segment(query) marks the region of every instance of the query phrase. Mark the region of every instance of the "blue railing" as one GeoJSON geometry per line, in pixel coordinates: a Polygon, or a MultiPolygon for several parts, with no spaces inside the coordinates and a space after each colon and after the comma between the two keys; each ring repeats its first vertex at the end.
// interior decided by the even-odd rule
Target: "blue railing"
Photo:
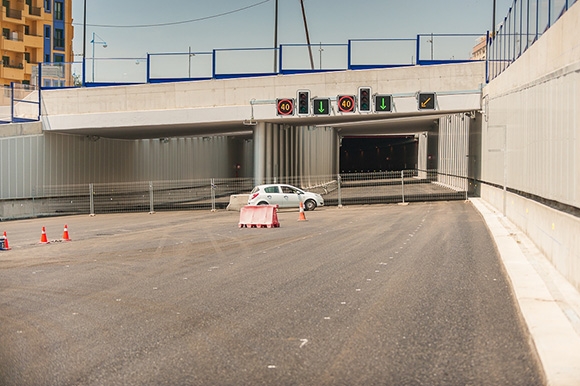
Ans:
{"type": "Polygon", "coordinates": [[[487,49],[487,54],[488,81],[495,78],[506,69],[518,58],[574,4],[577,0],[514,0],[509,12],[495,33],[490,36],[487,49]]]}
{"type": "Polygon", "coordinates": [[[421,34],[412,39],[353,39],[344,44],[282,44],[276,48],[249,48],[215,49],[211,51],[193,52],[150,53],[141,58],[87,58],[85,62],[63,63],[44,63],[41,67],[46,67],[48,71],[40,70],[41,88],[85,87],[220,79],[351,70],[365,70],[379,68],[464,62],[471,60],[471,51],[479,35],[473,34],[421,34]],[[68,78],[54,76],[59,72],[54,69],[64,69],[61,74],[67,74],[68,78]]]}
{"type": "Polygon", "coordinates": [[[486,78],[488,82],[502,72],[524,52],[574,4],[577,0],[514,0],[512,7],[496,32],[484,35],[470,34],[420,34],[410,39],[353,39],[344,44],[283,44],[276,48],[242,48],[218,49],[202,52],[150,53],[141,58],[88,58],[83,62],[57,64],[68,68],[62,73],[69,74],[67,79],[53,77],[55,64],[43,64],[51,69],[49,77],[40,72],[40,84],[42,88],[85,87],[235,78],[349,70],[363,70],[393,67],[458,63],[475,60],[486,61],[486,78]],[[472,57],[473,51],[480,41],[485,49],[482,57],[472,57]]]}

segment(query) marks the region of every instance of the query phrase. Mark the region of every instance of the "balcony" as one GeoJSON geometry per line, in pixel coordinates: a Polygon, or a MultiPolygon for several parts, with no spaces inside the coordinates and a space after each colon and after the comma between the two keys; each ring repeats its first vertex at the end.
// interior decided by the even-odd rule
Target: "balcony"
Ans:
{"type": "Polygon", "coordinates": [[[1,41],[1,47],[3,50],[15,52],[24,52],[25,43],[15,31],[11,35],[7,36],[3,35],[1,41]]]}
{"type": "Polygon", "coordinates": [[[21,81],[24,77],[24,64],[20,63],[16,65],[7,65],[0,62],[0,78],[17,81],[21,81]]]}
{"type": "Polygon", "coordinates": [[[34,63],[25,63],[24,69],[24,73],[29,76],[33,75],[33,72],[36,73],[35,70],[32,70],[36,67],[38,67],[38,64],[34,63]]]}
{"type": "Polygon", "coordinates": [[[26,6],[24,10],[24,15],[25,19],[41,19],[44,17],[42,8],[31,6],[26,6]]]}
{"type": "Polygon", "coordinates": [[[24,24],[26,22],[25,21],[22,16],[22,11],[3,7],[3,20],[5,20],[14,23],[20,24],[24,24]]]}
{"type": "Polygon", "coordinates": [[[41,49],[44,47],[44,39],[42,36],[30,35],[25,34],[24,37],[24,46],[27,47],[41,49]]]}

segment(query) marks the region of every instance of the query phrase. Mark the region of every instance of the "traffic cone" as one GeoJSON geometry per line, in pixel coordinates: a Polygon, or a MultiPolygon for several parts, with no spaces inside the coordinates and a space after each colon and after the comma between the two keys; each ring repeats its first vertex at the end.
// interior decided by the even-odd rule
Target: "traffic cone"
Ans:
{"type": "Polygon", "coordinates": [[[43,225],[42,230],[40,241],[39,243],[42,244],[46,244],[50,243],[47,238],[45,227],[43,225]]]}
{"type": "Polygon", "coordinates": [[[301,201],[299,204],[299,217],[298,221],[307,221],[304,211],[303,204],[301,201]]]}
{"type": "Polygon", "coordinates": [[[67,225],[65,223],[64,228],[64,230],[62,238],[63,241],[72,241],[69,236],[68,229],[67,225]]]}
{"type": "Polygon", "coordinates": [[[9,246],[7,235],[6,231],[3,232],[4,241],[4,245],[3,250],[10,250],[11,248],[9,246]]]}

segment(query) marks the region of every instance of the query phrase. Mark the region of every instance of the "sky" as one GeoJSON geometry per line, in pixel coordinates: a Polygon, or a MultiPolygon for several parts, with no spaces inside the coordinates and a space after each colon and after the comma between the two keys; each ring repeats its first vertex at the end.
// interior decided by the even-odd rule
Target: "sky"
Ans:
{"type": "MultiPolygon", "coordinates": [[[[131,58],[133,67],[149,53],[186,52],[202,52],[225,48],[270,48],[274,46],[275,0],[164,0],[87,0],[87,58],[91,58],[93,48],[102,74],[107,66],[102,58],[131,58]],[[96,42],[106,42],[107,47],[100,43],[90,44],[94,32],[96,42]]],[[[332,46],[322,48],[324,44],[346,44],[349,39],[397,39],[416,38],[417,34],[472,34],[483,35],[491,29],[493,0],[303,0],[311,44],[322,44],[316,56],[318,65],[322,67],[322,60],[332,61],[332,46]]],[[[300,4],[300,0],[279,0],[278,44],[306,44],[306,38],[300,4]]],[[[74,48],[76,60],[81,60],[83,33],[83,0],[73,0],[74,48]]],[[[514,0],[497,0],[496,25],[503,20],[514,0]]],[[[446,55],[441,50],[442,44],[434,44],[435,55],[446,55]]],[[[237,61],[237,57],[230,57],[228,61],[237,61]]]]}

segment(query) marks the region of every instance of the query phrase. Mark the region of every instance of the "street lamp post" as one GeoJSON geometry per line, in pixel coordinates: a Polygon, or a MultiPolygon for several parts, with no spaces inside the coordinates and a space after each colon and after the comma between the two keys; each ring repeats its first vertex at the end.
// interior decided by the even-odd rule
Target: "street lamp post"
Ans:
{"type": "Polygon", "coordinates": [[[83,36],[82,57],[82,87],[85,87],[86,77],[86,26],[87,12],[86,8],[87,4],[86,0],[84,0],[83,17],[83,36]]]}
{"type": "Polygon", "coordinates": [[[94,32],[92,34],[92,39],[90,43],[92,44],[92,81],[94,84],[95,72],[95,44],[99,44],[103,46],[103,48],[107,48],[107,43],[99,36],[94,32]],[[102,39],[100,40],[96,40],[96,38],[102,39]]]}

